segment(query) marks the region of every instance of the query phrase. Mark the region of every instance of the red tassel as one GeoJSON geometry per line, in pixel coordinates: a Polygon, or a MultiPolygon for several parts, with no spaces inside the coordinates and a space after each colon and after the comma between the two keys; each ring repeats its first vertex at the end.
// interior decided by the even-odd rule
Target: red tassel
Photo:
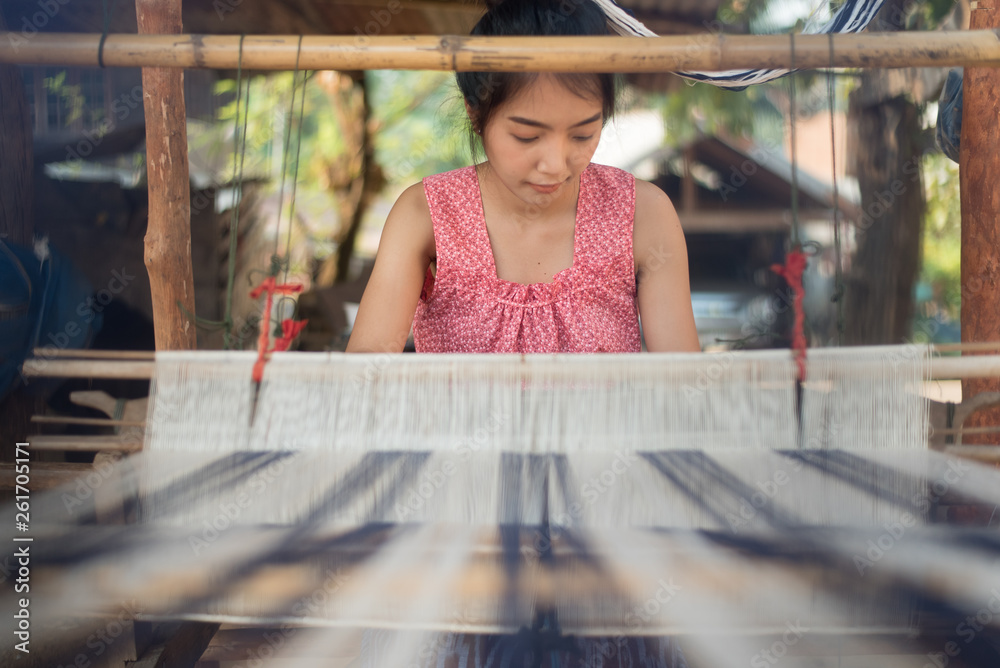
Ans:
{"type": "MultiPolygon", "coordinates": [[[[270,320],[274,294],[290,295],[301,292],[304,287],[300,284],[277,284],[274,277],[270,276],[250,292],[250,297],[256,299],[266,292],[266,296],[257,347],[258,357],[253,368],[252,375],[254,381],[258,383],[262,382],[264,369],[267,359],[270,337],[270,320]]],[[[291,343],[309,321],[294,321],[286,318],[282,323],[282,336],[275,340],[274,351],[286,351],[291,343]]]]}
{"type": "Polygon", "coordinates": [[[279,352],[286,351],[294,340],[307,324],[309,320],[296,321],[289,319],[282,320],[282,329],[283,335],[275,340],[274,351],[279,352]]]}
{"type": "Polygon", "coordinates": [[[798,369],[800,381],[804,381],[806,376],[805,364],[807,344],[804,329],[804,290],[802,282],[802,276],[807,264],[807,256],[798,246],[787,254],[785,265],[773,264],[770,269],[784,278],[794,293],[793,306],[794,318],[792,344],[798,369]]]}

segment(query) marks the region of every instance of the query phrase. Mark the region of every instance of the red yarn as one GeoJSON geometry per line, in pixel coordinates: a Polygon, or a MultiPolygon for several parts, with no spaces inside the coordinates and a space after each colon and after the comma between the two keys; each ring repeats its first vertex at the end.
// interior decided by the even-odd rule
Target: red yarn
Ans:
{"type": "Polygon", "coordinates": [[[802,282],[803,273],[807,263],[807,256],[797,247],[788,253],[784,265],[773,264],[770,269],[784,278],[794,293],[793,307],[794,313],[794,319],[792,343],[799,374],[799,380],[804,382],[806,374],[805,368],[806,346],[806,339],[804,331],[804,290],[802,282]]]}
{"type": "Polygon", "coordinates": [[[304,328],[308,324],[308,320],[296,321],[290,319],[286,319],[281,322],[283,335],[275,340],[274,351],[279,352],[286,351],[290,346],[292,342],[304,328]]]}
{"type": "MultiPolygon", "coordinates": [[[[259,298],[261,294],[266,293],[265,302],[258,341],[258,357],[253,369],[253,380],[258,383],[262,382],[264,368],[267,358],[270,335],[270,320],[274,294],[290,295],[301,292],[304,287],[300,284],[277,284],[274,277],[270,276],[250,292],[250,297],[254,299],[259,298]]],[[[282,323],[282,336],[276,339],[274,351],[286,351],[293,340],[301,331],[308,321],[296,321],[286,318],[282,323]]]]}

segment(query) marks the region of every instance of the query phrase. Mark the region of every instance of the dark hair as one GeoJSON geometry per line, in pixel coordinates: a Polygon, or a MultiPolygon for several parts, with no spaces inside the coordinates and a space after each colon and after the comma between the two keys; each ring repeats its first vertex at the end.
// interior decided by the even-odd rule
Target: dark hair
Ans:
{"type": "MultiPolygon", "coordinates": [[[[505,0],[501,2],[491,2],[488,10],[470,33],[475,36],[584,36],[609,34],[606,16],[601,8],[591,0],[505,0]]],[[[470,123],[470,142],[474,157],[478,152],[478,137],[500,106],[538,78],[538,73],[506,72],[458,72],[456,76],[459,89],[473,116],[470,123]]],[[[592,97],[602,100],[603,121],[607,122],[614,114],[617,94],[617,76],[610,73],[559,73],[554,75],[570,91],[582,97],[592,97]]]]}

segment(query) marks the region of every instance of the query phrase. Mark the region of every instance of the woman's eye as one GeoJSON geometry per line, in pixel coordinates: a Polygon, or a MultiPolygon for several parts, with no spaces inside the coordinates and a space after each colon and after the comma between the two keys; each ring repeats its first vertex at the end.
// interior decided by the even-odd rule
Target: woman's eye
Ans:
{"type": "Polygon", "coordinates": [[[536,140],[538,138],[536,137],[523,137],[514,135],[514,138],[518,141],[524,143],[530,143],[536,140]]]}
{"type": "Polygon", "coordinates": [[[592,139],[594,135],[589,135],[591,136],[580,136],[574,137],[574,140],[581,142],[585,142],[590,140],[592,139]]]}

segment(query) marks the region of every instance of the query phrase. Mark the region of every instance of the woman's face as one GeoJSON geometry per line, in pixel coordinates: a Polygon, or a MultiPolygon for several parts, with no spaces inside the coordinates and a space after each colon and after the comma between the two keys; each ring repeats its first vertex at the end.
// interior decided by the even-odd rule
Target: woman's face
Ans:
{"type": "Polygon", "coordinates": [[[489,163],[499,180],[511,193],[524,202],[543,208],[564,198],[575,197],[577,180],[592,158],[598,145],[603,121],[601,100],[594,97],[582,97],[572,92],[551,75],[542,74],[496,110],[482,134],[484,150],[489,163]]]}

